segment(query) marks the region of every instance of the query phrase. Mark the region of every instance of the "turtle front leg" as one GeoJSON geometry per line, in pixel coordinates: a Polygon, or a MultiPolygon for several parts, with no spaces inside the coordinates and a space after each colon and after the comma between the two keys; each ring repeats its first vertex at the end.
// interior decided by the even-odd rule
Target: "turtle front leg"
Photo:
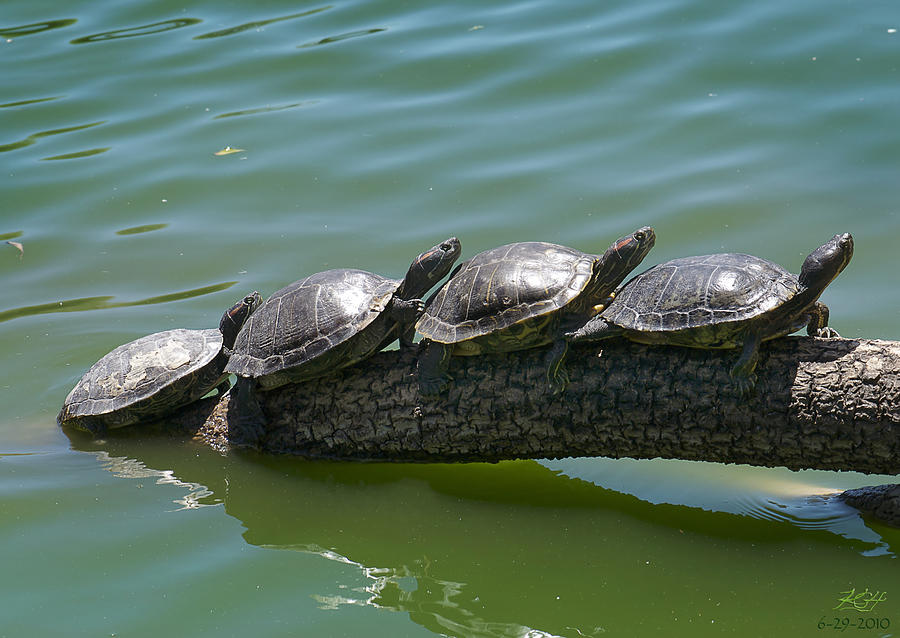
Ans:
{"type": "Polygon", "coordinates": [[[547,375],[550,388],[552,394],[557,395],[564,392],[569,382],[569,378],[564,365],[564,360],[568,350],[568,340],[565,338],[558,338],[553,344],[546,357],[546,361],[548,370],[547,375]]]}
{"type": "Polygon", "coordinates": [[[424,311],[425,302],[421,299],[402,300],[398,298],[394,298],[388,311],[390,315],[398,324],[399,341],[401,348],[407,348],[412,347],[415,333],[415,323],[421,316],[424,311]]]}
{"type": "Polygon", "coordinates": [[[404,300],[395,297],[392,301],[389,308],[387,309],[393,319],[398,322],[404,324],[415,323],[424,311],[425,302],[421,299],[414,299],[404,300]]]}
{"type": "Polygon", "coordinates": [[[761,341],[759,334],[753,333],[746,337],[741,355],[731,371],[730,374],[741,395],[746,396],[750,394],[755,386],[757,379],[755,371],[758,362],[759,348],[761,341]]]}
{"type": "Polygon", "coordinates": [[[807,324],[807,334],[811,336],[827,338],[841,337],[833,328],[828,327],[829,315],[830,315],[828,307],[824,304],[820,302],[816,302],[812,308],[808,311],[809,321],[807,324]]]}
{"type": "Polygon", "coordinates": [[[424,340],[420,345],[420,352],[417,363],[419,390],[423,396],[437,396],[446,389],[452,379],[448,372],[453,345],[424,340]]]}
{"type": "Polygon", "coordinates": [[[625,332],[620,328],[607,322],[603,317],[598,315],[593,317],[582,326],[576,330],[564,333],[567,341],[574,344],[583,343],[591,343],[619,336],[625,332]]]}

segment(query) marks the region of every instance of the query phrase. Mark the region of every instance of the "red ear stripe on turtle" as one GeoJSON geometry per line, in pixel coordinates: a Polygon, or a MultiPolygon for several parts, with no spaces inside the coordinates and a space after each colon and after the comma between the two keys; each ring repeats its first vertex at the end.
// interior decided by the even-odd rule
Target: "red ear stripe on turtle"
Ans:
{"type": "Polygon", "coordinates": [[[421,264],[421,262],[430,258],[436,253],[437,253],[439,249],[432,249],[421,254],[417,257],[416,262],[421,264]]]}

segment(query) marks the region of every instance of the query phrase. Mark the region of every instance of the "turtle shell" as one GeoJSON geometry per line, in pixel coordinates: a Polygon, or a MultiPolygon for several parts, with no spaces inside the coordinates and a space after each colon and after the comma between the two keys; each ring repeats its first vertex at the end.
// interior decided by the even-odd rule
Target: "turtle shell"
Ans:
{"type": "Polygon", "coordinates": [[[386,278],[366,271],[351,269],[336,269],[317,273],[277,291],[248,319],[239,333],[226,370],[239,376],[257,378],[264,389],[312,378],[360,360],[379,345],[397,324],[384,311],[402,282],[386,278]]]}
{"type": "Polygon", "coordinates": [[[436,342],[452,344],[499,332],[521,322],[554,313],[573,301],[590,282],[597,257],[565,246],[542,242],[523,242],[510,244],[486,251],[461,264],[445,285],[427,301],[425,312],[415,327],[425,337],[436,342]]]}
{"type": "Polygon", "coordinates": [[[59,422],[93,430],[92,422],[108,427],[121,427],[164,414],[200,398],[211,390],[222,380],[226,355],[222,354],[223,334],[217,329],[199,330],[176,329],[149,335],[115,348],[92,366],[67,396],[58,418],[59,422]]]}
{"type": "MultiPolygon", "coordinates": [[[[726,253],[677,259],[657,265],[631,279],[617,294],[614,300],[602,313],[602,317],[608,322],[628,330],[646,333],[667,333],[708,330],[709,339],[726,337],[730,325],[737,329],[746,322],[755,320],[777,322],[779,308],[797,294],[801,289],[798,278],[775,263],[748,254],[726,253]]],[[[724,347],[729,344],[724,343],[708,345],[724,347]]]]}

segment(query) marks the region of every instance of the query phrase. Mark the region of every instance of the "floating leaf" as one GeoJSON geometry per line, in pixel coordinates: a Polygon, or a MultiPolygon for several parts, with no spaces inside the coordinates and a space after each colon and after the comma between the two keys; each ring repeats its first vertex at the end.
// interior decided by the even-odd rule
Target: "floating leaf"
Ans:
{"type": "Polygon", "coordinates": [[[244,149],[235,148],[229,147],[231,146],[227,146],[221,150],[214,153],[215,156],[221,156],[228,155],[236,153],[244,152],[244,149]]]}

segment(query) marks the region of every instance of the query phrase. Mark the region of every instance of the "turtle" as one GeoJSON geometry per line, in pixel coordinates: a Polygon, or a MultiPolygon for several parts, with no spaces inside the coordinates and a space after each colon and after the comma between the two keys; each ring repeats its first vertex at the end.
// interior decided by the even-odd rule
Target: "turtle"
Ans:
{"type": "Polygon", "coordinates": [[[828,326],[829,310],[818,299],[826,287],[848,265],[853,253],[853,237],[848,233],[837,235],[806,257],[798,277],[769,260],[742,253],[728,253],[679,258],[654,266],[627,282],[603,311],[569,336],[573,343],[593,342],[620,335],[639,343],[672,345],[708,349],[743,349],[730,374],[741,395],[750,394],[756,382],[755,371],[760,343],[795,332],[805,326],[810,336],[837,337],[838,333],[828,326]]]}
{"type": "Polygon", "coordinates": [[[418,364],[420,394],[434,396],[444,391],[452,380],[448,371],[451,355],[465,356],[522,350],[553,344],[547,356],[549,389],[555,394],[563,391],[569,382],[563,365],[568,346],[564,331],[581,325],[594,315],[621,282],[643,259],[655,244],[655,232],[648,226],[616,240],[603,255],[588,254],[572,248],[545,242],[518,242],[487,250],[461,264],[446,283],[428,301],[416,328],[423,336],[418,364]]]}
{"type": "Polygon", "coordinates": [[[155,333],[117,347],[94,364],[69,393],[58,416],[58,423],[99,434],[110,428],[117,428],[162,417],[200,398],[216,387],[222,393],[230,386],[224,370],[227,359],[226,349],[232,346],[241,326],[262,302],[260,294],[255,291],[224,312],[218,329],[195,330],[177,329],[155,333]]]}
{"type": "MultiPolygon", "coordinates": [[[[396,280],[359,269],[333,269],[313,274],[274,293],[245,324],[238,335],[225,370],[238,376],[238,395],[249,389],[245,380],[251,379],[260,390],[267,391],[288,383],[297,383],[323,376],[360,361],[388,345],[399,337],[403,347],[410,346],[414,337],[413,325],[425,306],[421,297],[450,271],[461,251],[459,239],[451,237],[416,257],[403,280],[396,280]]],[[[250,397],[243,397],[242,403],[256,402],[250,397]]]]}

